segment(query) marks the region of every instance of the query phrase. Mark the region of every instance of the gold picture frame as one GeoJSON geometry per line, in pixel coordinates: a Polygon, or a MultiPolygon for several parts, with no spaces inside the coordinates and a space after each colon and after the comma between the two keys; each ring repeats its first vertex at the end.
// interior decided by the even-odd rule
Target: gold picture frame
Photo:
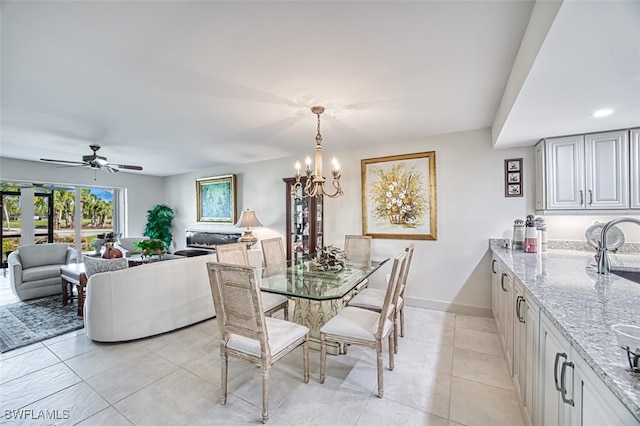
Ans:
{"type": "Polygon", "coordinates": [[[516,158],[514,159],[504,159],[505,187],[505,197],[523,197],[523,173],[522,166],[523,158],[516,158]]]}
{"type": "Polygon", "coordinates": [[[363,234],[382,239],[437,240],[436,174],[435,151],[374,158],[361,160],[362,198],[362,218],[363,234]]]}
{"type": "Polygon", "coordinates": [[[208,177],[196,179],[196,202],[197,222],[208,223],[225,223],[234,224],[236,221],[236,197],[235,174],[212,177],[208,177]]]}

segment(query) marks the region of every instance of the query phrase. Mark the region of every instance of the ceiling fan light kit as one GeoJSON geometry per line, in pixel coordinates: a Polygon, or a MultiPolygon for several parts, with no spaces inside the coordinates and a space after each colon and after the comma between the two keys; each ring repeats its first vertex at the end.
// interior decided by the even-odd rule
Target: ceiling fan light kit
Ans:
{"type": "Polygon", "coordinates": [[[101,148],[98,144],[94,144],[89,146],[93,153],[82,157],[82,162],[74,161],[48,159],[40,158],[41,161],[56,163],[66,165],[69,167],[79,166],[77,167],[89,167],[96,169],[104,170],[110,173],[114,173],[119,171],[119,169],[134,170],[139,171],[143,170],[142,166],[118,164],[113,164],[108,161],[106,157],[97,155],[97,151],[101,148]]]}

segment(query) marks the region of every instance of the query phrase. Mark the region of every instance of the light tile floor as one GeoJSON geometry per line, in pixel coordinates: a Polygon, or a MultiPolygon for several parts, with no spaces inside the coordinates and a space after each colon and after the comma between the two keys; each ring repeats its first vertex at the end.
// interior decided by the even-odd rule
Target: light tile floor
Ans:
{"type": "MultiPolygon", "coordinates": [[[[215,319],[170,333],[129,343],[103,344],[90,341],[81,330],[0,355],[0,424],[159,425],[236,425],[259,424],[261,417],[261,370],[246,362],[230,358],[229,373],[229,397],[226,405],[219,405],[220,379],[219,335],[215,319]],[[13,418],[20,413],[24,415],[55,415],[58,419],[48,421],[13,418]]],[[[319,352],[311,350],[310,355],[311,382],[304,384],[302,378],[302,353],[299,349],[272,367],[270,395],[270,425],[492,425],[523,425],[522,419],[496,333],[495,324],[491,319],[406,307],[407,335],[401,338],[394,371],[384,370],[384,399],[377,398],[375,351],[352,346],[346,355],[328,356],[326,382],[319,385],[319,352]]]]}

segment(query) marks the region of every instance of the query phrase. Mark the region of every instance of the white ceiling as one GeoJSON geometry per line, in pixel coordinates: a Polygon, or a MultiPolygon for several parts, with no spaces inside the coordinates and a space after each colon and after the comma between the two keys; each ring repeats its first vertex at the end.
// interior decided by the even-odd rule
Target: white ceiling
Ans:
{"type": "MultiPolygon", "coordinates": [[[[492,127],[497,147],[529,145],[543,137],[640,125],[640,1],[565,2],[535,48],[519,49],[534,6],[533,1],[473,1],[382,1],[312,2],[130,1],[126,2],[2,1],[0,157],[34,160],[49,158],[79,161],[93,142],[102,146],[100,153],[114,163],[143,165],[145,174],[164,176],[217,166],[308,154],[312,152],[317,120],[308,108],[318,104],[326,107],[321,126],[326,151],[409,140],[432,135],[492,127]],[[615,109],[614,115],[596,122],[589,114],[603,106],[615,109]],[[503,97],[515,59],[528,65],[510,78],[510,91],[503,97]]],[[[527,34],[544,25],[533,20],[527,34]]]]}

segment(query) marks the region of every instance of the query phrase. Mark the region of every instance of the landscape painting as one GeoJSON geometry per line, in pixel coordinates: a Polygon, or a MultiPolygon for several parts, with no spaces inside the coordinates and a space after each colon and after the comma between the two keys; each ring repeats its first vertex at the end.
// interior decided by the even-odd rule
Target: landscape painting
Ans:
{"type": "Polygon", "coordinates": [[[235,182],[235,175],[226,175],[222,176],[202,178],[196,180],[197,214],[197,222],[216,223],[235,223],[236,219],[235,182]]]}

